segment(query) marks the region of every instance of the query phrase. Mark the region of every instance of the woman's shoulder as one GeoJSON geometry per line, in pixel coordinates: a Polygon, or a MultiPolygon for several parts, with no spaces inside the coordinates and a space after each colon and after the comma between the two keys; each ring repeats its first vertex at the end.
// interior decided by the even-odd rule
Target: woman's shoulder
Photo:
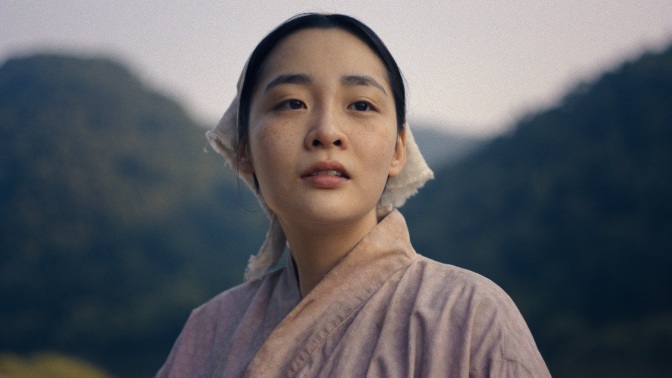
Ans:
{"type": "MultiPolygon", "coordinates": [[[[230,355],[226,351],[237,347],[239,351],[246,347],[253,347],[251,337],[247,337],[248,332],[237,332],[241,329],[266,331],[265,322],[270,322],[273,329],[275,319],[265,316],[269,308],[276,304],[271,299],[274,294],[281,297],[287,293],[275,291],[278,281],[283,275],[283,269],[269,273],[257,280],[235,286],[217,295],[192,311],[177,340],[159,376],[210,376],[212,371],[221,364],[221,356],[230,355]]],[[[227,360],[233,364],[240,360],[227,360]]],[[[281,310],[272,313],[277,315],[281,310]]]]}
{"type": "Polygon", "coordinates": [[[261,291],[265,290],[269,287],[273,287],[281,274],[282,270],[277,270],[251,282],[245,282],[232,287],[218,294],[199,306],[192,310],[190,317],[190,321],[201,320],[228,318],[237,318],[237,313],[241,313],[245,311],[252,301],[259,295],[261,291]]]}
{"type": "Polygon", "coordinates": [[[442,263],[420,256],[404,273],[398,285],[404,285],[403,291],[413,293],[411,300],[416,313],[428,318],[437,320],[437,324],[459,322],[459,326],[463,328],[465,322],[470,324],[468,328],[473,332],[491,332],[495,328],[501,327],[513,334],[520,332],[529,333],[528,327],[515,303],[503,289],[491,280],[475,272],[452,265],[442,263]]]}
{"type": "MultiPolygon", "coordinates": [[[[455,266],[438,262],[420,255],[404,273],[400,283],[414,288],[415,294],[412,298],[415,317],[424,320],[423,324],[434,327],[430,333],[445,336],[449,334],[451,340],[461,340],[467,345],[478,341],[478,348],[472,348],[472,369],[476,376],[489,375],[478,369],[488,366],[492,369],[522,369],[530,376],[548,376],[548,372],[535,344],[534,339],[521,313],[509,295],[499,286],[489,279],[477,273],[455,266]]],[[[493,370],[490,375],[496,375],[493,370]]]]}
{"type": "Polygon", "coordinates": [[[417,280],[419,285],[422,285],[424,290],[433,291],[437,291],[446,294],[457,292],[461,293],[463,296],[475,299],[496,298],[507,301],[512,301],[507,293],[499,286],[491,280],[478,273],[457,266],[439,262],[428,258],[419,254],[418,257],[414,263],[410,265],[405,274],[413,277],[417,280]]]}

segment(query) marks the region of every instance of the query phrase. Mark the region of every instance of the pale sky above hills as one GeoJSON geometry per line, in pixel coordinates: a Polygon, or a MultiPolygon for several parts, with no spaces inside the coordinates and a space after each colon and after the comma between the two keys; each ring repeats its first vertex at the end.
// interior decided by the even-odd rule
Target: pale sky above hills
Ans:
{"type": "Polygon", "coordinates": [[[409,118],[440,123],[446,130],[477,135],[492,135],[502,131],[523,113],[538,106],[551,104],[581,80],[588,80],[628,59],[633,59],[646,50],[659,50],[672,44],[672,1],[668,0],[598,0],[545,2],[530,0],[508,1],[426,1],[416,4],[405,1],[241,1],[233,3],[225,1],[102,1],[98,0],[42,1],[0,0],[0,62],[14,56],[43,51],[110,56],[128,65],[148,83],[184,103],[193,115],[210,124],[215,123],[234,95],[237,78],[247,57],[258,41],[275,26],[294,14],[305,11],[322,11],[346,13],[360,19],[374,29],[388,45],[405,75],[409,94],[409,118]]]}

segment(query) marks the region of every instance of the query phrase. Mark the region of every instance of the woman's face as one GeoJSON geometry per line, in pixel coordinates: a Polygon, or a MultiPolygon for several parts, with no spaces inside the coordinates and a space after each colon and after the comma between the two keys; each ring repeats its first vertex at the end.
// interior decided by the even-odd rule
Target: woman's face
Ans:
{"type": "Polygon", "coordinates": [[[400,172],[405,162],[405,141],[403,132],[398,135],[394,100],[385,68],[374,52],[363,42],[353,35],[341,29],[305,29],[288,36],[275,47],[263,64],[257,85],[253,92],[250,109],[248,146],[239,158],[242,170],[256,173],[261,193],[271,209],[277,213],[281,222],[318,223],[351,222],[375,216],[375,207],[384,189],[388,175],[393,176],[400,172]]]}

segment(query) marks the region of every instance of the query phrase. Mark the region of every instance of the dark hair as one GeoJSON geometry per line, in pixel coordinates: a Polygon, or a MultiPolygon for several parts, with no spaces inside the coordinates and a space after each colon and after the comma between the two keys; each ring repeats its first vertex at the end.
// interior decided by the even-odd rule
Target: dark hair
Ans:
{"type": "Polygon", "coordinates": [[[266,36],[256,47],[249,58],[241,92],[238,113],[238,141],[247,141],[248,136],[250,105],[251,107],[252,94],[257,84],[259,74],[265,60],[272,50],[281,40],[298,31],[311,28],[329,29],[334,28],[342,29],[351,33],[367,44],[380,59],[385,67],[393,94],[395,105],[398,131],[402,131],[405,120],[406,107],[405,102],[405,90],[402,76],[394,59],[380,38],[366,25],[354,18],[340,14],[326,14],[309,13],[297,15],[283,23],[266,36]]]}

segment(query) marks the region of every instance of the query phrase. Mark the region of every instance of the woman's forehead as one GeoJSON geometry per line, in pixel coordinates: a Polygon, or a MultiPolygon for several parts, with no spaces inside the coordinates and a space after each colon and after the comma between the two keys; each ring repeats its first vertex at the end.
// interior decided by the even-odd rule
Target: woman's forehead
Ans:
{"type": "Polygon", "coordinates": [[[337,79],[344,75],[357,74],[364,74],[376,77],[389,86],[386,70],[381,60],[366,43],[350,32],[337,28],[322,29],[318,28],[310,28],[301,30],[291,34],[280,41],[268,55],[260,71],[260,80],[258,84],[265,85],[260,82],[271,80],[278,74],[305,74],[311,76],[324,76],[335,75],[337,79]]]}

